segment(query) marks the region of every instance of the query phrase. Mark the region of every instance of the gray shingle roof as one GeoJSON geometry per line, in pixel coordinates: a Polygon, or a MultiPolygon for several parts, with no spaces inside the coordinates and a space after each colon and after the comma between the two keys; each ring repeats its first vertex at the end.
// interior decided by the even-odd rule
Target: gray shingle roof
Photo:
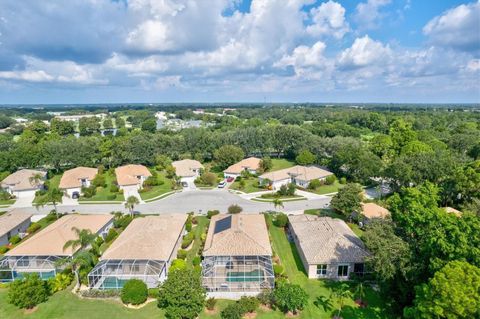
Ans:
{"type": "Polygon", "coordinates": [[[368,255],[363,243],[353,232],[343,220],[326,217],[322,217],[311,215],[297,215],[289,217],[290,226],[298,237],[298,241],[308,264],[352,263],[363,262],[368,255]]]}

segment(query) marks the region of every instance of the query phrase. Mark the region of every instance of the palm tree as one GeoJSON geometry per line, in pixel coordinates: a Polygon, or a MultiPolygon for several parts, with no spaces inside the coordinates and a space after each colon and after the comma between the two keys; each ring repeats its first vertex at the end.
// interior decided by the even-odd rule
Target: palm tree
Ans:
{"type": "Polygon", "coordinates": [[[43,178],[41,174],[39,173],[37,173],[29,177],[29,181],[32,186],[36,186],[40,184],[40,182],[43,178]]]}
{"type": "Polygon", "coordinates": [[[55,213],[57,214],[57,219],[58,217],[57,204],[61,202],[64,194],[62,191],[57,188],[52,188],[47,191],[47,193],[40,197],[37,203],[37,205],[43,207],[48,204],[51,203],[53,204],[55,213]]]}
{"type": "Polygon", "coordinates": [[[73,226],[72,230],[74,231],[77,238],[75,239],[69,240],[64,244],[63,249],[64,250],[71,247],[74,252],[78,247],[80,251],[76,253],[71,261],[72,271],[74,272],[76,279],[76,284],[75,288],[80,287],[80,279],[79,272],[81,268],[93,264],[94,255],[89,251],[84,250],[89,246],[94,246],[97,235],[93,233],[87,229],[79,229],[73,226]]]}
{"type": "Polygon", "coordinates": [[[336,287],[335,286],[332,296],[338,300],[338,303],[339,307],[337,315],[332,318],[337,319],[343,318],[340,315],[343,308],[344,307],[345,299],[350,298],[352,298],[352,294],[350,290],[348,285],[344,283],[343,283],[336,287]]]}
{"type": "Polygon", "coordinates": [[[126,201],[125,206],[129,211],[131,216],[133,217],[134,213],[134,209],[135,205],[139,204],[139,201],[137,197],[133,196],[129,196],[126,201]]]}
{"type": "Polygon", "coordinates": [[[81,284],[80,279],[80,269],[85,268],[83,267],[88,267],[94,264],[94,255],[89,251],[83,250],[75,254],[71,260],[67,258],[60,259],[55,263],[57,267],[66,264],[70,264],[75,275],[76,282],[75,289],[79,288],[81,284]]]}
{"type": "Polygon", "coordinates": [[[283,203],[280,199],[277,198],[273,200],[272,203],[274,206],[276,210],[279,207],[284,208],[284,204],[283,203]]]}

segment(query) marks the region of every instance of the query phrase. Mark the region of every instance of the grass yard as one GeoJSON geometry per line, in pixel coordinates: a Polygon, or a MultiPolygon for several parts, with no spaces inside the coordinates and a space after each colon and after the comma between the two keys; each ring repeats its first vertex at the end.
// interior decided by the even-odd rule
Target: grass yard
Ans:
{"type": "Polygon", "coordinates": [[[0,200],[0,206],[4,206],[11,205],[14,203],[15,203],[16,200],[14,199],[10,199],[8,200],[0,200]]]}
{"type": "Polygon", "coordinates": [[[231,189],[238,190],[242,191],[246,193],[252,193],[256,192],[265,191],[265,189],[263,188],[258,187],[258,178],[251,177],[248,179],[244,179],[245,183],[245,187],[243,189],[240,187],[240,183],[239,181],[235,181],[229,188],[231,189]]]}
{"type": "Polygon", "coordinates": [[[323,185],[314,190],[308,189],[303,189],[306,191],[321,195],[326,194],[337,192],[346,185],[342,184],[340,184],[336,179],[335,182],[331,185],[323,185]]]}
{"type": "MultiPolygon", "coordinates": [[[[273,249],[279,257],[287,275],[290,281],[303,287],[309,295],[309,302],[306,308],[302,312],[299,318],[331,318],[338,306],[335,300],[331,300],[332,289],[339,283],[333,281],[309,279],[307,277],[297,250],[295,244],[289,242],[283,229],[273,225],[271,216],[267,215],[266,218],[272,242],[273,249]]],[[[345,319],[371,319],[390,318],[385,306],[378,293],[367,287],[365,298],[369,306],[366,308],[359,308],[352,299],[346,300],[341,316],[345,319]]]]}
{"type": "Polygon", "coordinates": [[[296,162],[286,159],[272,158],[272,167],[270,170],[270,171],[274,171],[291,167],[297,164],[294,163],[296,162]]]}
{"type": "Polygon", "coordinates": [[[105,181],[106,187],[97,187],[95,195],[89,198],[81,197],[80,196],[79,201],[124,201],[124,197],[123,194],[117,193],[111,193],[110,188],[115,179],[116,178],[114,173],[105,172],[103,175],[105,176],[105,181]],[[115,198],[111,199],[114,194],[115,198]]]}
{"type": "Polygon", "coordinates": [[[197,216],[196,218],[198,222],[192,229],[195,233],[195,237],[193,245],[191,249],[187,252],[187,256],[186,258],[187,264],[193,265],[192,264],[193,258],[198,255],[199,251],[201,247],[201,235],[206,232],[209,224],[209,220],[207,217],[203,216],[197,216]]]}
{"type": "Polygon", "coordinates": [[[331,209],[308,209],[310,210],[305,210],[304,214],[308,214],[322,216],[326,216],[334,218],[338,218],[344,220],[347,224],[357,236],[361,237],[363,235],[363,231],[357,224],[348,222],[345,217],[341,214],[335,212],[331,209]]]}
{"type": "MultiPolygon", "coordinates": [[[[57,174],[52,177],[52,178],[48,180],[48,184],[50,189],[53,188],[58,188],[59,186],[60,180],[62,176],[62,174],[57,174]]],[[[42,196],[40,196],[36,195],[34,200],[33,201],[34,204],[39,202],[42,196]]]]}
{"type": "Polygon", "coordinates": [[[164,184],[151,187],[149,190],[142,192],[139,193],[142,199],[142,200],[146,200],[154,198],[166,193],[172,191],[172,181],[166,177],[164,173],[158,171],[158,175],[159,179],[163,180],[164,184]]]}

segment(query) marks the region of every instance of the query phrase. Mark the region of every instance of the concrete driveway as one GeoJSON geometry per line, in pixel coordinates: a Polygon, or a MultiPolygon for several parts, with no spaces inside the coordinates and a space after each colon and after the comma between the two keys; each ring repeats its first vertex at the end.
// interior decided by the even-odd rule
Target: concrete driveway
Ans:
{"type": "MultiPolygon", "coordinates": [[[[209,210],[218,210],[222,212],[227,212],[228,207],[233,204],[237,204],[243,208],[243,212],[248,213],[256,213],[269,210],[274,210],[274,205],[272,203],[258,202],[245,199],[224,189],[216,189],[212,190],[201,190],[187,191],[176,193],[165,198],[154,202],[140,204],[135,207],[135,211],[144,214],[183,213],[194,212],[198,214],[204,214],[209,210]]],[[[64,213],[78,212],[79,213],[109,213],[113,211],[118,211],[127,212],[123,204],[82,204],[74,206],[63,206],[58,207],[59,212],[64,213]]],[[[296,213],[308,209],[329,207],[330,197],[316,199],[284,202],[284,208],[275,210],[290,213],[296,213]]],[[[50,206],[35,208],[32,207],[23,209],[31,212],[35,214],[47,213],[53,208],[50,206]]]]}
{"type": "Polygon", "coordinates": [[[16,199],[15,203],[10,206],[10,208],[30,207],[32,206],[32,203],[35,197],[35,193],[33,193],[31,194],[25,195],[16,199]]]}

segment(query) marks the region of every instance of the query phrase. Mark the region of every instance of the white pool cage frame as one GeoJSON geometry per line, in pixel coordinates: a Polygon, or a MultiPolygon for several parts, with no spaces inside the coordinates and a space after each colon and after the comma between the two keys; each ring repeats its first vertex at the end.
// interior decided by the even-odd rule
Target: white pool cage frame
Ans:
{"type": "Polygon", "coordinates": [[[16,279],[21,279],[25,274],[36,273],[41,277],[39,278],[46,280],[54,276],[65,268],[66,264],[65,259],[69,259],[72,257],[66,256],[46,255],[40,256],[22,255],[20,256],[4,256],[0,261],[0,282],[10,282],[16,279]]]}
{"type": "Polygon", "coordinates": [[[130,279],[139,279],[146,283],[148,288],[156,288],[159,284],[166,276],[166,262],[158,260],[132,259],[107,259],[99,262],[88,275],[88,281],[90,289],[97,289],[101,290],[110,289],[119,289],[123,288],[123,284],[130,279]]]}
{"type": "Polygon", "coordinates": [[[274,288],[275,279],[271,256],[258,255],[260,256],[209,256],[205,257],[202,263],[202,284],[208,292],[238,292],[242,293],[257,292],[274,288]]]}

